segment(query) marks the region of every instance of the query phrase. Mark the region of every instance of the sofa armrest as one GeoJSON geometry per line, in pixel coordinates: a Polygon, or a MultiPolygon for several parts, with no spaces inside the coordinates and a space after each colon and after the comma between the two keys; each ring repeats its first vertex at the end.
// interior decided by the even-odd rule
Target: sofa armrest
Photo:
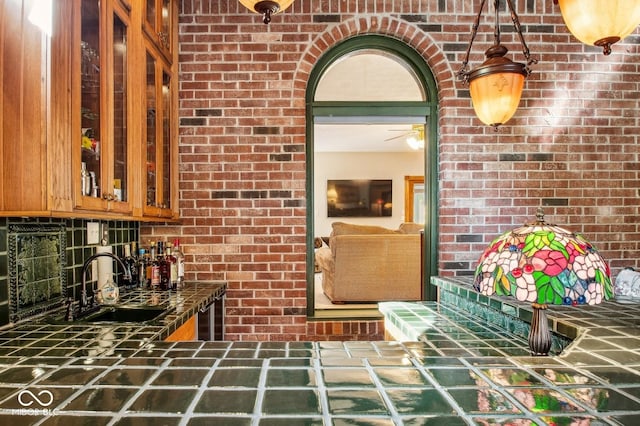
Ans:
{"type": "Polygon", "coordinates": [[[322,270],[333,271],[335,267],[335,264],[331,249],[327,247],[322,247],[317,249],[315,253],[315,260],[322,270]]]}

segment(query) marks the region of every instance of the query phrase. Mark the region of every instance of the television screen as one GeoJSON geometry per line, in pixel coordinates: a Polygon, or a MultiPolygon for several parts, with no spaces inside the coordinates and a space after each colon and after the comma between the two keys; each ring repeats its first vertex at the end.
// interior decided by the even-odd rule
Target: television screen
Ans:
{"type": "Polygon", "coordinates": [[[328,217],[383,217],[392,216],[392,180],[327,180],[327,199],[328,217]]]}

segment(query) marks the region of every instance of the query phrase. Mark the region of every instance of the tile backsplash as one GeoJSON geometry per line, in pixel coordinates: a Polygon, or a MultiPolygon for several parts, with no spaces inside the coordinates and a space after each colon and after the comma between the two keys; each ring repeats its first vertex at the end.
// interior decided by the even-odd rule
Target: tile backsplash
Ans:
{"type": "MultiPolygon", "coordinates": [[[[81,271],[84,260],[95,252],[96,246],[87,244],[86,226],[90,220],[79,219],[29,218],[9,218],[0,218],[0,327],[41,311],[54,308],[67,297],[79,298],[81,288],[81,271]],[[13,295],[10,289],[10,285],[13,281],[14,285],[13,295]],[[15,286],[18,282],[22,282],[21,287],[15,286]]],[[[131,221],[102,221],[109,226],[109,244],[113,246],[114,253],[122,257],[124,250],[124,244],[139,240],[139,222],[131,221]]]]}

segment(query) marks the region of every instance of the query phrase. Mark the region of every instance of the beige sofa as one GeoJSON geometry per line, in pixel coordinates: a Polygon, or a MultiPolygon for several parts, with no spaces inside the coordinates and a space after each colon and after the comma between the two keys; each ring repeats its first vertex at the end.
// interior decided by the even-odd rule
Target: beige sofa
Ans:
{"type": "Polygon", "coordinates": [[[333,230],[329,239],[329,247],[323,246],[315,252],[316,261],[322,273],[322,290],[333,303],[374,302],[404,300],[420,300],[422,295],[420,249],[421,251],[421,225],[411,224],[402,224],[398,230],[392,230],[384,227],[355,225],[336,221],[332,226],[333,230]]]}

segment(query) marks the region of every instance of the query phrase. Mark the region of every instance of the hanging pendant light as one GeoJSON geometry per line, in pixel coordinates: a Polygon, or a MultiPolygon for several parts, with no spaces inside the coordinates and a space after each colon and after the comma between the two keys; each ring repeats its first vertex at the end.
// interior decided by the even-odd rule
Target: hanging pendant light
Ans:
{"type": "Polygon", "coordinates": [[[293,3],[293,0],[240,0],[240,3],[250,10],[263,15],[263,22],[267,25],[271,20],[271,15],[284,11],[293,3]]]}
{"type": "Polygon", "coordinates": [[[577,39],[586,44],[602,47],[604,55],[609,55],[611,51],[611,45],[623,39],[634,31],[640,23],[640,2],[636,0],[554,0],[554,3],[559,4],[561,13],[564,21],[569,30],[577,39]]]}
{"type": "Polygon", "coordinates": [[[471,71],[467,71],[467,67],[471,48],[475,38],[486,0],[482,0],[479,11],[473,26],[471,38],[462,67],[458,74],[458,79],[469,85],[472,102],[476,114],[482,122],[495,128],[509,120],[517,110],[524,85],[524,81],[531,71],[529,66],[538,62],[530,57],[529,50],[523,38],[519,21],[511,0],[506,0],[511,14],[511,18],[523,48],[523,52],[528,64],[516,63],[504,57],[509,50],[500,43],[500,29],[498,20],[499,0],[494,0],[495,17],[494,44],[485,53],[487,59],[478,67],[471,71]]]}

